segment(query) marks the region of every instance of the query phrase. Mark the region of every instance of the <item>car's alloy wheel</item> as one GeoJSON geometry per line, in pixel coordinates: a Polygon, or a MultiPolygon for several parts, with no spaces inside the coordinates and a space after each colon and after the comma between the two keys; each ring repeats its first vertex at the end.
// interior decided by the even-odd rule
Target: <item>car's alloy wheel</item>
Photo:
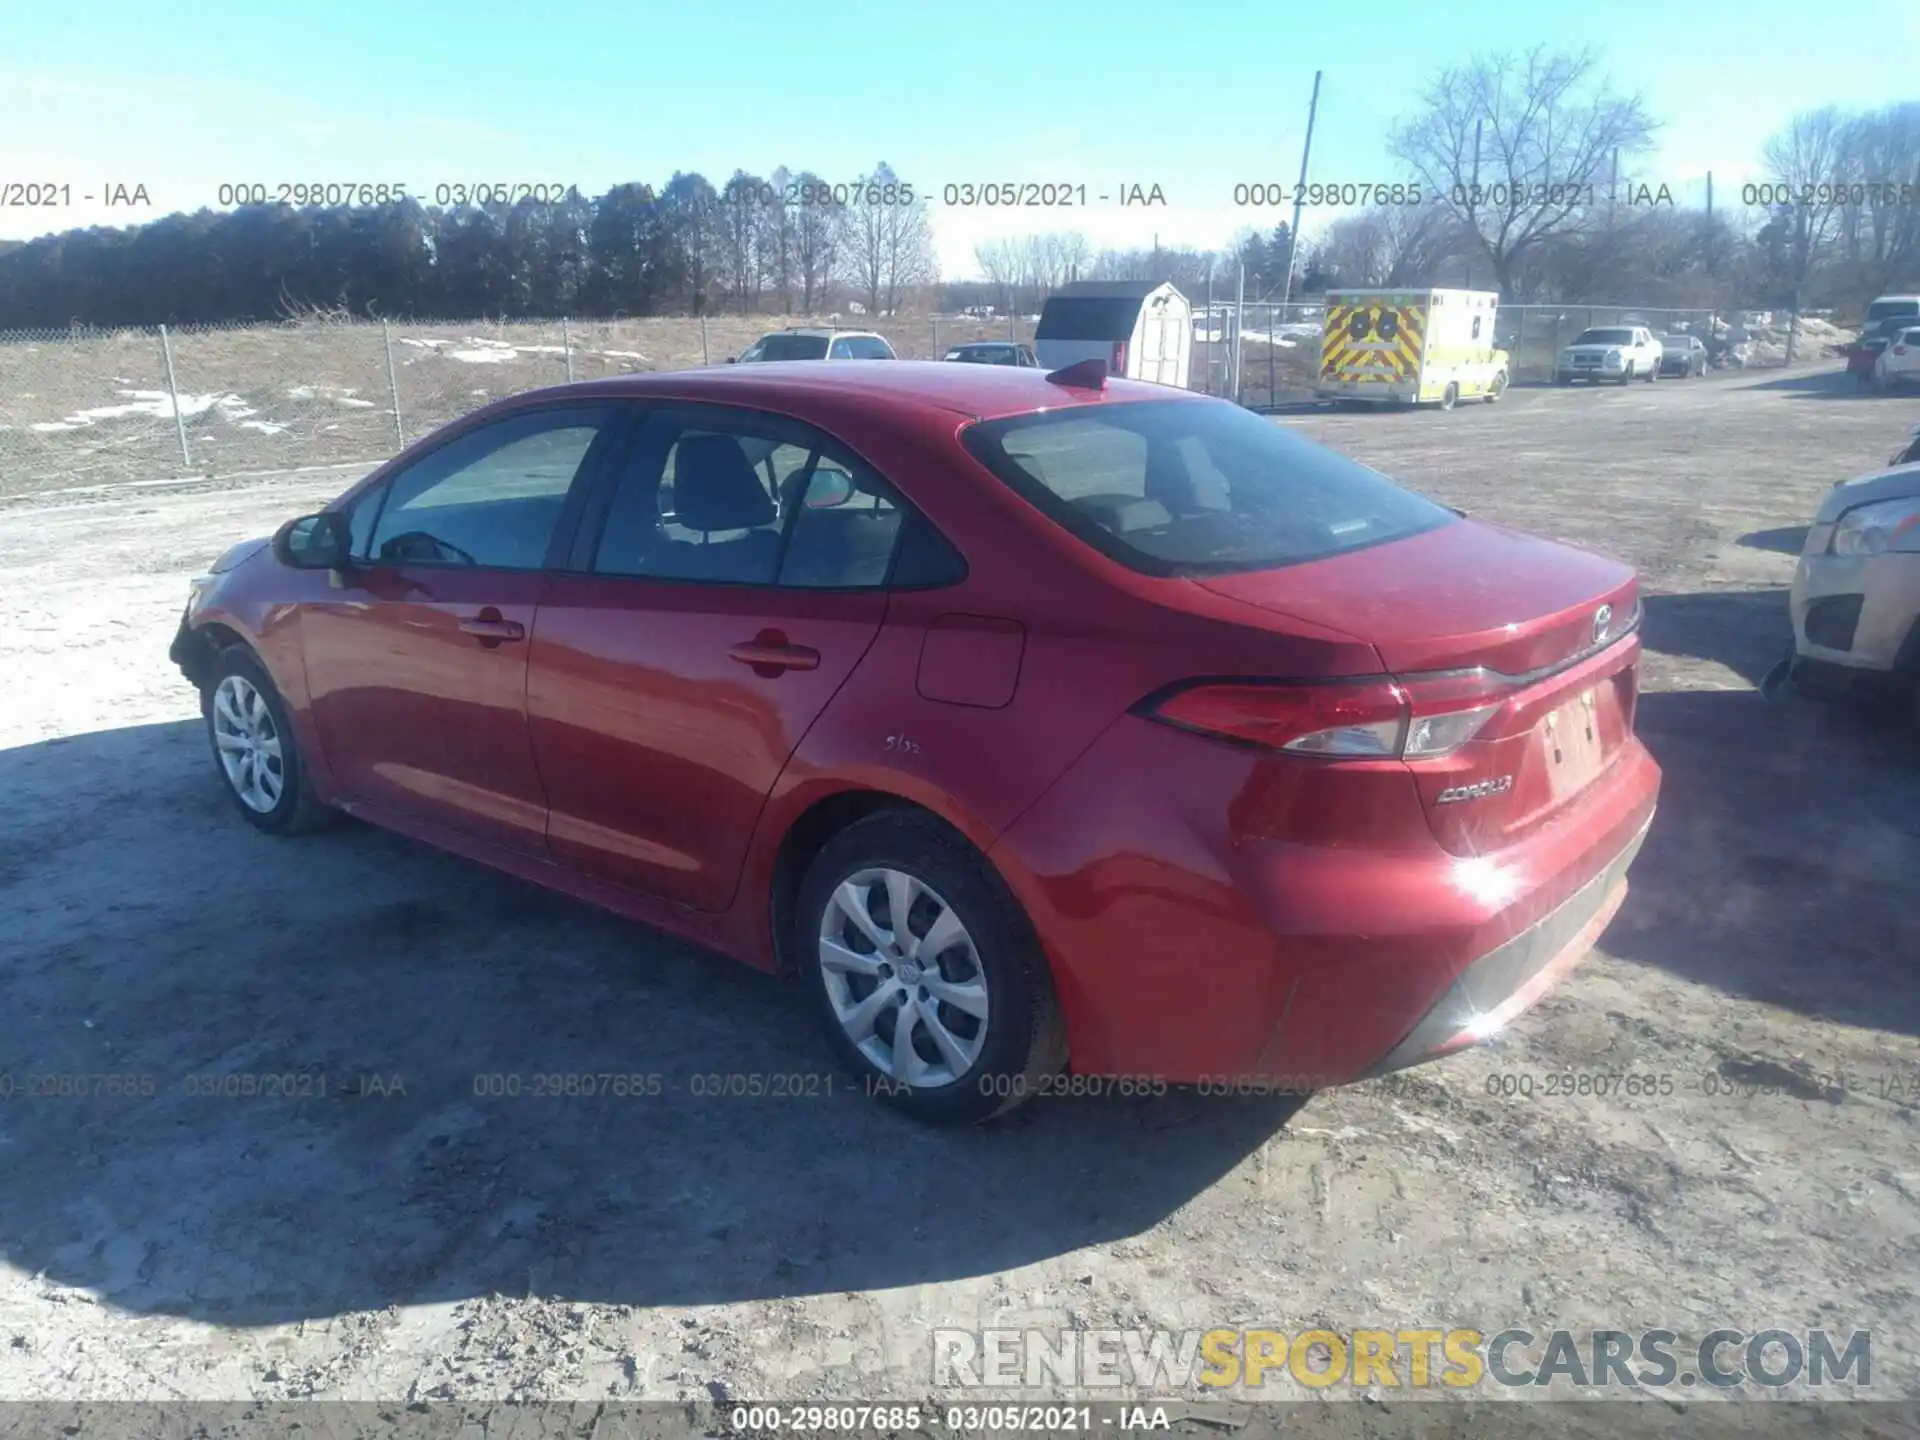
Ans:
{"type": "Polygon", "coordinates": [[[977,1063],[991,1026],[991,1003],[978,952],[965,924],[944,897],[920,879],[896,867],[860,870],[838,884],[822,913],[817,955],[834,1016],[853,1045],[886,1080],[910,1086],[943,1086],[963,1080],[977,1063]]]}
{"type": "Polygon", "coordinates": [[[212,695],[210,722],[215,750],[235,798],[247,809],[259,815],[269,815],[282,800],[287,780],[284,750],[279,730],[263,696],[246,676],[231,673],[220,680],[212,695]]]}
{"type": "Polygon", "coordinates": [[[983,1120],[1033,1097],[1066,1063],[1065,1034],[1046,961],[1026,917],[982,854],[930,815],[887,809],[858,820],[827,842],[809,868],[795,906],[792,953],[816,998],[831,1044],[872,1094],[924,1119],[952,1122],[983,1120]]]}
{"type": "Polygon", "coordinates": [[[314,794],[297,741],[273,681],[256,655],[238,644],[219,652],[201,701],[212,751],[227,791],[242,816],[259,829],[276,834],[290,834],[319,827],[337,815],[314,794]]]}

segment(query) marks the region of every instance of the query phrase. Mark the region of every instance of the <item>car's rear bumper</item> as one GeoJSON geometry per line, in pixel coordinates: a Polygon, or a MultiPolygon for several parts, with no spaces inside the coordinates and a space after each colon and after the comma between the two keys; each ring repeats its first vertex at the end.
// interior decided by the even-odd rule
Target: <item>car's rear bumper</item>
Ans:
{"type": "Polygon", "coordinates": [[[1277,797],[1259,758],[1131,718],[1116,726],[1005,835],[992,854],[1033,920],[1053,966],[1075,1071],[1166,1079],[1170,1083],[1250,1079],[1304,1091],[1349,1082],[1481,1039],[1528,1007],[1588,950],[1620,902],[1622,878],[1650,824],[1661,780],[1657,763],[1636,739],[1556,818],[1491,856],[1455,856],[1426,836],[1410,774],[1402,793],[1378,770],[1375,784],[1355,785],[1344,815],[1297,795],[1277,797]],[[1404,842],[1367,838],[1361,830],[1400,805],[1412,807],[1404,842]],[[1264,832],[1292,827],[1327,831],[1315,844],[1276,839],[1264,832]]]}
{"type": "Polygon", "coordinates": [[[1650,819],[1628,845],[1572,898],[1525,931],[1470,964],[1411,1032],[1368,1073],[1378,1075],[1438,1058],[1492,1037],[1531,1007],[1591,950],[1626,898],[1628,869],[1636,858],[1651,825],[1650,819]]]}

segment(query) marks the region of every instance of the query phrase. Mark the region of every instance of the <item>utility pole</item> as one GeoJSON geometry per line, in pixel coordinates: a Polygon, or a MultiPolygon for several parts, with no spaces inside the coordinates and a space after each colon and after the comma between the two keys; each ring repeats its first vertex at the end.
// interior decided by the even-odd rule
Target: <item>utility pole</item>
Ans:
{"type": "Polygon", "coordinates": [[[1286,305],[1289,301],[1295,260],[1297,254],[1304,193],[1309,167],[1312,139],[1323,72],[1317,70],[1315,74],[1295,204],[1289,235],[1289,243],[1281,297],[1281,315],[1284,322],[1286,305]]]}
{"type": "MultiPolygon", "coordinates": [[[[1479,182],[1482,140],[1483,119],[1476,119],[1474,145],[1469,194],[1470,209],[1476,212],[1478,206],[1479,182]]],[[[1473,286],[1473,257],[1469,249],[1466,264],[1466,288],[1470,290],[1473,286]]]]}

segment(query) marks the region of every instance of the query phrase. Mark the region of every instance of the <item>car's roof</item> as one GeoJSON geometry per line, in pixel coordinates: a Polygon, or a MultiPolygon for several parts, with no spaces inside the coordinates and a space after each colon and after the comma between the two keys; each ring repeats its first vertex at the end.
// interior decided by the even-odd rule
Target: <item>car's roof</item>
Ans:
{"type": "Polygon", "coordinates": [[[625,397],[768,405],[782,409],[812,399],[829,402],[855,396],[884,408],[888,403],[923,406],[975,418],[991,418],[1080,405],[1160,399],[1200,399],[1191,392],[1145,382],[1110,379],[1104,390],[1081,389],[1049,383],[1046,371],[1034,368],[957,366],[933,361],[847,360],[828,366],[806,360],[623,375],[534,392],[551,398],[625,397]]]}
{"type": "Polygon", "coordinates": [[[797,326],[769,332],[768,336],[787,334],[820,337],[859,336],[864,337],[883,338],[873,331],[835,327],[821,327],[797,326]]]}

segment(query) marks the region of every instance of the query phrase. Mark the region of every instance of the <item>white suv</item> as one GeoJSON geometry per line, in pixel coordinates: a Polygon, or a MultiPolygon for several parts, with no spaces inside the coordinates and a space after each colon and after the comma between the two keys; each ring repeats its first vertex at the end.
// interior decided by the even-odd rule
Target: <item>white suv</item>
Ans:
{"type": "Polygon", "coordinates": [[[1658,379],[1664,348],[1651,331],[1641,325],[1588,328],[1562,351],[1556,365],[1555,384],[1566,385],[1579,378],[1593,381],[1610,380],[1623,384],[1637,377],[1651,383],[1658,379]]]}
{"type": "Polygon", "coordinates": [[[1871,378],[1875,387],[1883,391],[1906,385],[1920,384],[1920,322],[1911,327],[1896,331],[1876,358],[1871,378]]]}
{"type": "Polygon", "coordinates": [[[887,340],[877,333],[824,327],[794,327],[764,336],[727,363],[745,363],[799,360],[896,359],[895,353],[887,340]]]}

